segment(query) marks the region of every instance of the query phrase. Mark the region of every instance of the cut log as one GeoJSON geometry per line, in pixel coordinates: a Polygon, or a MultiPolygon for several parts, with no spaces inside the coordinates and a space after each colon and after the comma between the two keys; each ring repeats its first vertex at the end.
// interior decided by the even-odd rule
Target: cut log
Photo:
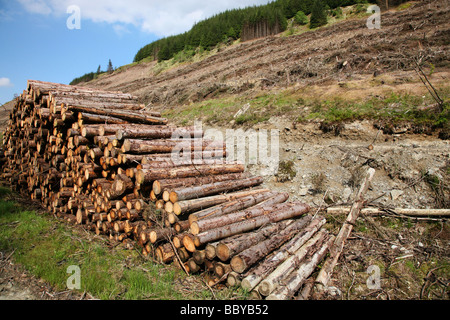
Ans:
{"type": "Polygon", "coordinates": [[[233,173],[237,173],[244,172],[244,166],[241,164],[224,164],[220,165],[203,165],[195,166],[197,165],[179,167],[167,168],[161,168],[147,169],[137,170],[136,175],[136,182],[140,184],[149,184],[156,180],[163,179],[169,179],[182,178],[206,175],[215,175],[233,173]]]}
{"type": "Polygon", "coordinates": [[[217,150],[222,151],[226,149],[226,145],[222,142],[216,142],[211,140],[197,139],[163,139],[153,140],[131,139],[125,139],[121,147],[122,152],[139,154],[156,153],[170,153],[173,151],[181,150],[191,152],[209,150],[217,150]]]}
{"type": "Polygon", "coordinates": [[[236,235],[222,240],[216,245],[215,250],[215,255],[222,261],[227,261],[237,254],[254,245],[263,241],[274,234],[278,233],[289,225],[293,220],[284,220],[277,223],[271,224],[260,229],[256,231],[236,235]]]}
{"type": "Polygon", "coordinates": [[[253,189],[246,191],[240,191],[227,194],[211,196],[207,197],[176,202],[173,206],[173,212],[178,215],[204,209],[206,208],[232,200],[251,195],[269,191],[268,189],[253,189]]]}
{"type": "Polygon", "coordinates": [[[220,227],[248,219],[254,218],[261,215],[266,214],[271,211],[280,209],[291,205],[282,203],[288,198],[288,193],[276,195],[266,200],[261,203],[247,209],[243,210],[220,215],[216,213],[213,217],[206,218],[203,216],[201,220],[194,221],[190,225],[190,229],[193,234],[196,235],[207,230],[220,227]]]}
{"type": "Polygon", "coordinates": [[[330,247],[334,240],[334,236],[331,236],[328,241],[326,241],[322,247],[314,253],[310,259],[308,259],[303,263],[300,266],[297,270],[293,271],[289,278],[286,282],[265,299],[272,300],[286,300],[290,298],[298,291],[301,286],[309,276],[313,273],[317,266],[323,259],[327,253],[330,247]]]}
{"type": "Polygon", "coordinates": [[[144,112],[139,113],[114,109],[109,109],[94,107],[90,107],[78,105],[68,105],[66,110],[86,112],[99,115],[110,116],[118,118],[132,122],[150,124],[158,125],[167,123],[167,119],[160,117],[155,117],[148,114],[142,113],[144,112]]]}
{"type": "Polygon", "coordinates": [[[265,278],[283,261],[297,250],[325,224],[326,220],[321,217],[316,217],[303,229],[299,232],[290,240],[272,254],[267,256],[256,266],[249,270],[248,275],[242,280],[241,284],[243,288],[249,291],[253,289],[265,278]]]}
{"type": "Polygon", "coordinates": [[[173,203],[180,201],[203,197],[225,192],[234,191],[247,188],[252,187],[259,185],[263,183],[263,178],[258,176],[259,177],[253,177],[240,180],[235,180],[216,182],[208,184],[204,184],[195,186],[185,187],[175,189],[170,192],[169,199],[173,203]]]}
{"type": "Polygon", "coordinates": [[[211,241],[219,240],[239,233],[250,231],[268,223],[281,221],[282,220],[288,219],[306,214],[310,208],[307,204],[299,203],[290,203],[290,206],[281,210],[276,210],[267,214],[239,222],[206,231],[195,236],[195,245],[199,246],[211,241]]]}
{"type": "Polygon", "coordinates": [[[291,272],[298,268],[302,262],[304,258],[308,255],[312,256],[312,253],[316,252],[323,244],[327,237],[327,230],[322,230],[318,232],[302,246],[295,252],[287,258],[271,273],[258,285],[258,290],[262,296],[267,296],[275,290],[291,272]]]}
{"type": "Polygon", "coordinates": [[[152,189],[154,191],[155,195],[159,195],[163,190],[169,189],[173,189],[179,187],[184,187],[192,185],[208,184],[211,183],[223,181],[243,179],[248,178],[248,173],[231,173],[233,174],[215,175],[210,175],[199,177],[193,177],[177,179],[169,179],[157,180],[153,182],[152,189]]]}
{"type": "Polygon", "coordinates": [[[282,203],[288,199],[288,193],[279,193],[269,191],[265,192],[262,192],[252,195],[247,196],[232,200],[226,202],[206,209],[201,210],[189,215],[189,223],[191,224],[198,220],[211,218],[219,216],[240,210],[244,210],[245,209],[263,202],[265,203],[260,205],[282,203]]]}
{"type": "MultiPolygon", "coordinates": [[[[402,208],[396,208],[392,209],[389,209],[388,212],[402,216],[418,217],[439,216],[450,216],[450,209],[418,209],[412,208],[414,209],[402,208]]],[[[330,207],[326,209],[328,214],[348,214],[352,207],[330,207]]],[[[361,211],[362,214],[370,215],[372,214],[379,215],[387,212],[383,209],[379,208],[362,208],[361,211]]]]}
{"type": "MultiPolygon", "coordinates": [[[[230,264],[233,270],[238,273],[243,273],[256,262],[292,238],[293,234],[305,227],[310,220],[310,216],[306,216],[296,221],[285,228],[279,233],[241,252],[233,257],[230,264]]],[[[298,207],[293,206],[302,214],[307,212],[310,207],[301,209],[301,205],[298,207]]]]}
{"type": "Polygon", "coordinates": [[[196,127],[177,127],[163,126],[156,128],[155,126],[154,128],[147,126],[129,126],[117,130],[116,135],[117,139],[121,140],[126,139],[168,139],[170,138],[177,139],[181,137],[189,138],[192,137],[196,137],[200,138],[203,136],[203,132],[194,128],[196,127]]]}

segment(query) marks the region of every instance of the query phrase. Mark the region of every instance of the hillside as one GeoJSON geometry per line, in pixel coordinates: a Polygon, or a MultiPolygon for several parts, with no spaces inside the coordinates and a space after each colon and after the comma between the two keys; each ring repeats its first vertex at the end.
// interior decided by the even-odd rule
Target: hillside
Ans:
{"type": "MultiPolygon", "coordinates": [[[[276,176],[266,176],[265,185],[291,194],[291,198],[306,202],[321,209],[331,204],[350,204],[362,174],[368,167],[376,168],[376,175],[367,196],[373,205],[385,208],[449,208],[450,169],[448,130],[448,105],[441,111],[436,111],[435,102],[415,71],[414,58],[419,61],[425,73],[443,100],[448,102],[450,67],[448,56],[450,27],[448,0],[412,2],[382,13],[380,30],[369,30],[366,26],[367,15],[349,17],[352,8],[344,8],[345,19],[315,30],[296,28],[276,35],[219,47],[208,53],[201,53],[187,61],[145,62],[135,63],[85,84],[90,87],[127,92],[138,96],[142,102],[159,111],[174,124],[191,124],[196,120],[202,120],[204,124],[224,131],[229,128],[278,129],[280,133],[280,169],[276,176]]],[[[338,298],[357,299],[414,299],[435,297],[422,280],[437,267],[448,280],[448,253],[449,229],[445,219],[419,220],[363,217],[356,227],[351,241],[345,246],[343,264],[339,264],[334,282],[339,291],[338,298]],[[374,263],[382,268],[382,290],[372,291],[365,288],[366,268],[374,263]]],[[[330,228],[337,231],[345,217],[330,216],[330,228]]],[[[259,172],[260,166],[248,165],[250,171],[259,172]]]]}
{"type": "Polygon", "coordinates": [[[176,109],[177,115],[191,104],[196,102],[227,97],[243,97],[250,99],[263,94],[276,94],[288,88],[295,97],[304,99],[321,97],[322,100],[340,98],[347,100],[362,99],[389,94],[393,91],[412,95],[428,93],[413,69],[413,58],[419,58],[429,74],[431,82],[437,87],[445,86],[449,66],[446,52],[448,48],[449,10],[445,5],[446,1],[415,2],[405,10],[394,9],[382,13],[380,30],[370,30],[365,26],[367,17],[348,19],[314,31],[307,31],[289,36],[281,34],[219,48],[215,52],[198,61],[174,64],[167,68],[167,63],[145,62],[124,67],[110,75],[105,75],[87,84],[89,86],[132,93],[140,97],[144,103],[150,104],[164,112],[176,109]]]}

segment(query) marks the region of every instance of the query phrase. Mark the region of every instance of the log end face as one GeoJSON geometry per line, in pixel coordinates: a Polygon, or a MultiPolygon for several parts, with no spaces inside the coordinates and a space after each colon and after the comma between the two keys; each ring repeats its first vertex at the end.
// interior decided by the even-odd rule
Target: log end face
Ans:
{"type": "Polygon", "coordinates": [[[242,273],[245,271],[246,267],[246,265],[243,259],[238,256],[236,256],[231,259],[230,265],[233,271],[237,272],[238,273],[242,273]]]}
{"type": "Polygon", "coordinates": [[[199,227],[197,223],[198,222],[193,222],[190,226],[190,232],[195,235],[198,235],[199,233],[199,227]]]}
{"type": "Polygon", "coordinates": [[[228,260],[230,256],[230,252],[229,248],[225,245],[221,243],[219,243],[216,247],[216,254],[219,259],[224,262],[228,260]]]}

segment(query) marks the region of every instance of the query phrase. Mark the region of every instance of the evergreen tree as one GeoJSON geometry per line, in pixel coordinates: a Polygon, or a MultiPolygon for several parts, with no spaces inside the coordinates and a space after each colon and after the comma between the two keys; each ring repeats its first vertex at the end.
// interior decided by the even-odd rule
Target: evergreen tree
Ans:
{"type": "Polygon", "coordinates": [[[99,74],[101,73],[101,65],[99,65],[96,73],[99,74]]]}
{"type": "Polygon", "coordinates": [[[312,28],[316,28],[321,26],[327,24],[327,16],[325,8],[325,6],[321,0],[315,0],[311,10],[310,25],[311,30],[312,28]]]}
{"type": "Polygon", "coordinates": [[[108,73],[112,73],[114,71],[112,63],[110,58],[109,60],[107,70],[108,73]]]}

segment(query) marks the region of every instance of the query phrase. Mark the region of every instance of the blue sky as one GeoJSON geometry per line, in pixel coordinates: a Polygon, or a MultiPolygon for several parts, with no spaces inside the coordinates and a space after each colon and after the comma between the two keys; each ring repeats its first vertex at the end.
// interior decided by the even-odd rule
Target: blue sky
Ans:
{"type": "Polygon", "coordinates": [[[19,94],[24,90],[28,79],[47,81],[67,84],[76,77],[96,70],[99,64],[104,71],[110,58],[115,68],[132,62],[135,54],[143,46],[157,39],[189,30],[194,23],[228,9],[268,3],[268,0],[223,0],[219,2],[203,0],[127,0],[121,1],[97,0],[0,0],[0,104],[11,101],[15,93],[19,94]],[[80,29],[69,29],[66,21],[73,22],[72,11],[66,11],[71,5],[75,5],[80,11],[80,29]]]}

